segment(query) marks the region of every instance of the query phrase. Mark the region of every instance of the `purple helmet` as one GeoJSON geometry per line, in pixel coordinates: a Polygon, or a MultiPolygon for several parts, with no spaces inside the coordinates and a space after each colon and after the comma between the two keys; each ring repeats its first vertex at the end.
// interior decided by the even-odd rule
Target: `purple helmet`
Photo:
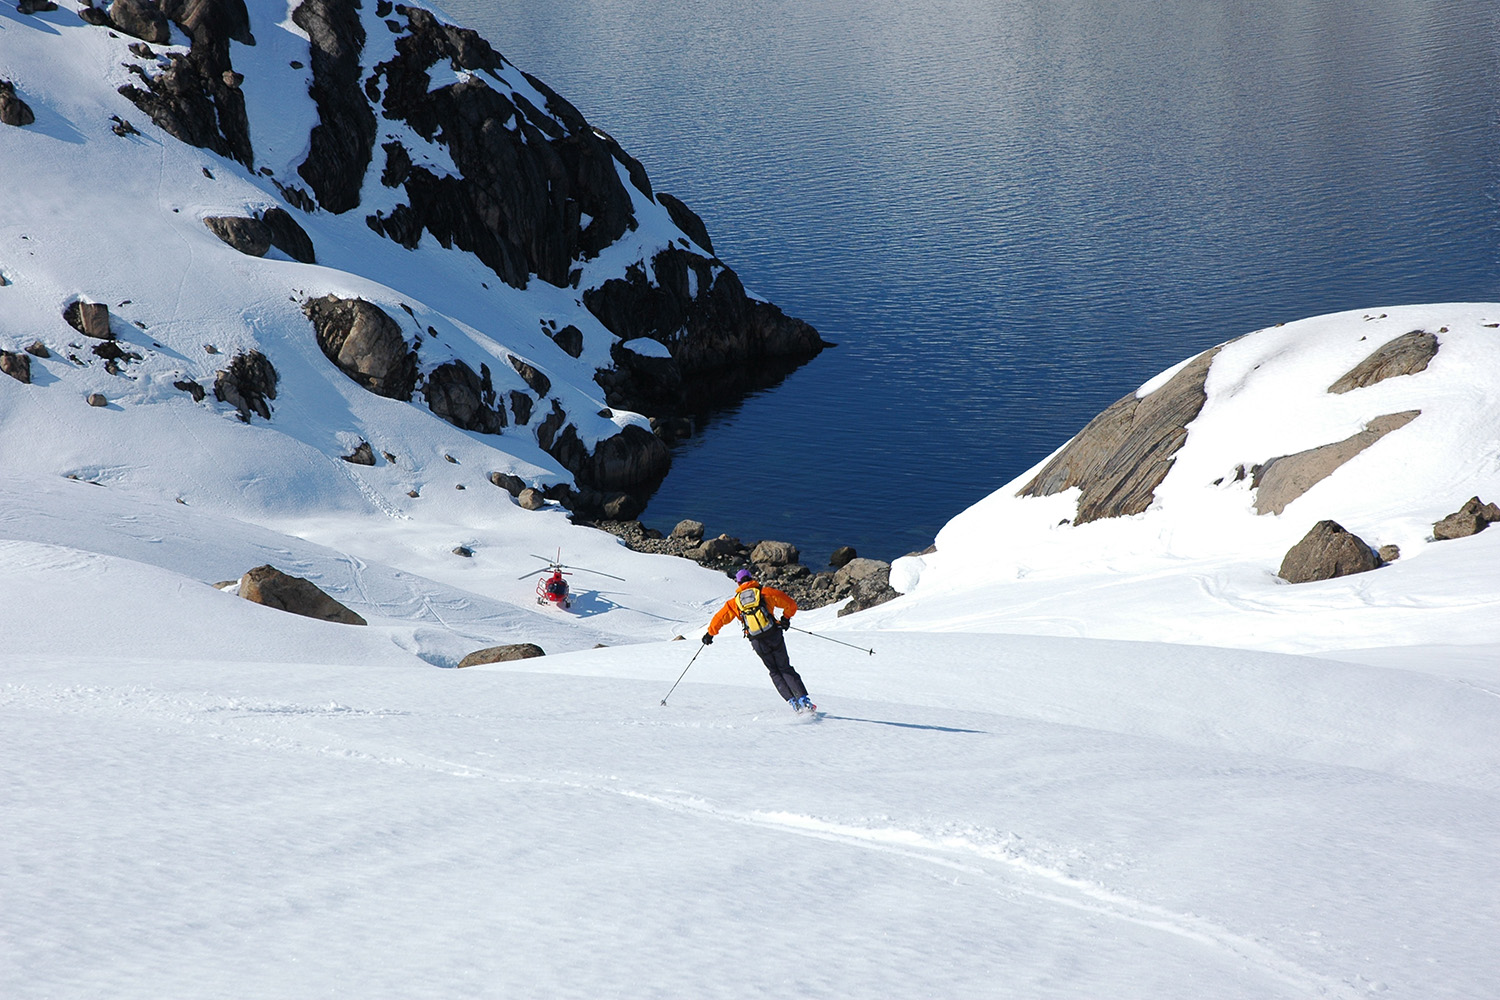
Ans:
{"type": "Polygon", "coordinates": [[[740,569],[735,576],[736,583],[742,583],[747,580],[752,579],[753,575],[749,569],[740,569]]]}

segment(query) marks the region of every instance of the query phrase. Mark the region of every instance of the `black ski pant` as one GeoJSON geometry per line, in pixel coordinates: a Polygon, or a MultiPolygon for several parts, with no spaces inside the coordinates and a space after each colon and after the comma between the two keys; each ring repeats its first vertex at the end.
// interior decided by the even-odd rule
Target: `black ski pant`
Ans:
{"type": "Polygon", "coordinates": [[[790,663],[783,633],[780,629],[772,628],[759,635],[748,637],[752,647],[768,669],[772,682],[783,699],[801,698],[808,695],[802,679],[790,663]]]}

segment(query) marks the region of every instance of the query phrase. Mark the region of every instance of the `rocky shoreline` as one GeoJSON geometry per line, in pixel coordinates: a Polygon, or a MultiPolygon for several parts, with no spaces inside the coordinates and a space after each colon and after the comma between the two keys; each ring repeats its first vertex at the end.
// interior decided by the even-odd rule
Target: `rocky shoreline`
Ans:
{"type": "Polygon", "coordinates": [[[792,544],[768,539],[747,543],[726,534],[707,538],[704,524],[693,520],[682,520],[669,535],[645,526],[638,520],[577,520],[577,522],[614,534],[633,550],[687,558],[732,577],[739,569],[750,568],[759,580],[787,592],[803,610],[822,607],[848,599],[839,616],[870,608],[900,596],[889,584],[890,563],[859,557],[853,548],[842,547],[834,552],[829,561],[830,570],[817,572],[800,561],[801,552],[792,544]]]}

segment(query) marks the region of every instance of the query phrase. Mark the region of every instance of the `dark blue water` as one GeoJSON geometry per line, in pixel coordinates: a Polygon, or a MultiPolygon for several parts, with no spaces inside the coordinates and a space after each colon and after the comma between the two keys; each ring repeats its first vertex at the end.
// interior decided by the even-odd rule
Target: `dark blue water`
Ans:
{"type": "Polygon", "coordinates": [[[1491,0],[1115,0],[796,0],[446,0],[451,16],[484,32],[509,59],[546,80],[645,163],[656,187],[681,197],[704,217],[719,253],[751,287],[841,344],[780,384],[720,416],[682,450],[644,520],[661,527],[693,515],[714,531],[795,541],[813,564],[841,543],[882,559],[925,547],[947,519],[1046,456],[1105,406],[1187,355],[1255,328],[1320,313],[1406,303],[1500,299],[1500,7],[1491,0]]]}

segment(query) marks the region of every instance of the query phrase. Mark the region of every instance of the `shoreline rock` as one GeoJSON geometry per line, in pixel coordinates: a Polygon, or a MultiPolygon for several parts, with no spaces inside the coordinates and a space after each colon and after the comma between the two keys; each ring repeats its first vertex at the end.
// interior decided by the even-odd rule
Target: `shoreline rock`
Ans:
{"type": "Polygon", "coordinates": [[[750,567],[758,580],[788,593],[803,611],[823,607],[851,597],[855,599],[839,616],[879,605],[899,595],[889,584],[890,563],[872,559],[850,558],[840,569],[817,572],[799,561],[800,554],[794,545],[772,540],[758,540],[748,544],[726,533],[707,538],[703,522],[683,520],[668,536],[635,520],[585,519],[575,517],[575,522],[614,534],[634,551],[679,556],[724,573],[730,580],[739,569],[750,567]]]}

